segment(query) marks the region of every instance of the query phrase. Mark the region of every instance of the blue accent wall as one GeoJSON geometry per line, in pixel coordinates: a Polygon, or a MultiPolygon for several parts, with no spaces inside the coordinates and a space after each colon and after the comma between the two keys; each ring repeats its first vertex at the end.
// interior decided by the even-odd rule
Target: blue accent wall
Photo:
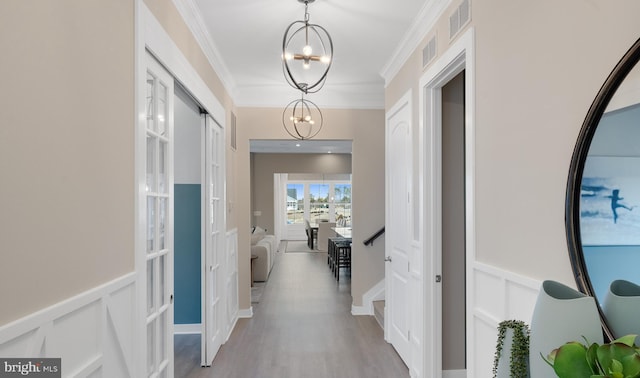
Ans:
{"type": "Polygon", "coordinates": [[[175,251],[174,258],[174,324],[196,324],[201,323],[201,190],[201,184],[175,184],[174,189],[174,247],[175,251]]]}

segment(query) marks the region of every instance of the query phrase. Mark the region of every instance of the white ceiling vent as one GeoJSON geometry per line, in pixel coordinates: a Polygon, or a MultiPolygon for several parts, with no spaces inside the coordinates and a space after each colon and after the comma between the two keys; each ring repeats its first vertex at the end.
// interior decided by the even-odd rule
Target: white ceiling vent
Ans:
{"type": "Polygon", "coordinates": [[[470,18],[470,0],[463,0],[462,2],[450,17],[450,39],[453,39],[462,28],[469,22],[470,18]]]}
{"type": "Polygon", "coordinates": [[[435,58],[437,53],[436,44],[436,36],[434,35],[423,49],[422,54],[422,58],[423,68],[424,68],[435,58]]]}

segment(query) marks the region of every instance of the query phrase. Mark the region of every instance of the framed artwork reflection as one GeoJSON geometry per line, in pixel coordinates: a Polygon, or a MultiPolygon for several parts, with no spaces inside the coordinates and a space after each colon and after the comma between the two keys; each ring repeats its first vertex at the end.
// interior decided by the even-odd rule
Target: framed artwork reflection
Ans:
{"type": "Polygon", "coordinates": [[[581,188],[580,211],[580,230],[583,245],[640,245],[640,157],[612,157],[590,156],[586,159],[581,188]]]}

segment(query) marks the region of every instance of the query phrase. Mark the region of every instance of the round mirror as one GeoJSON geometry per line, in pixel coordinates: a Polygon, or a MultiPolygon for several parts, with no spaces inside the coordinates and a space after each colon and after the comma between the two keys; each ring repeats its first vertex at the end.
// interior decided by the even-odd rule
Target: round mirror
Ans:
{"type": "Polygon", "coordinates": [[[640,40],[638,40],[616,66],[597,95],[582,126],[573,155],[569,173],[566,202],[566,226],[570,257],[578,288],[585,293],[594,296],[599,306],[605,335],[611,340],[629,333],[640,334],[640,64],[640,40]]]}

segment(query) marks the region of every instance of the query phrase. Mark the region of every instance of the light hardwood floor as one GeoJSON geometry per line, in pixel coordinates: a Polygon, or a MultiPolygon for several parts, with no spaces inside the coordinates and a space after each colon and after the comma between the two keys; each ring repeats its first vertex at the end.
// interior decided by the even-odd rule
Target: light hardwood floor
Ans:
{"type": "Polygon", "coordinates": [[[327,253],[279,253],[259,304],[253,304],[254,317],[250,319],[239,319],[229,341],[223,345],[210,368],[200,368],[200,335],[175,335],[175,378],[203,377],[222,378],[322,378],[326,377],[371,378],[394,378],[409,377],[408,370],[391,345],[384,341],[383,332],[373,316],[352,316],[350,312],[352,302],[349,277],[343,274],[337,283],[326,263],[327,253]]]}

